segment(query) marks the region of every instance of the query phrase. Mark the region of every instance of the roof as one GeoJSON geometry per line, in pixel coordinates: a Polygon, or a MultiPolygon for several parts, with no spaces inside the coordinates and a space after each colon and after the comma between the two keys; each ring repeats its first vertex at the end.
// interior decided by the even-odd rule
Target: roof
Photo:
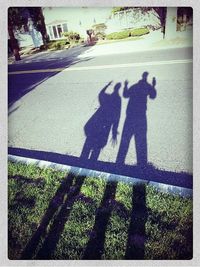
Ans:
{"type": "Polygon", "coordinates": [[[49,23],[46,23],[46,25],[56,25],[60,24],[67,23],[67,20],[55,20],[49,23]]]}

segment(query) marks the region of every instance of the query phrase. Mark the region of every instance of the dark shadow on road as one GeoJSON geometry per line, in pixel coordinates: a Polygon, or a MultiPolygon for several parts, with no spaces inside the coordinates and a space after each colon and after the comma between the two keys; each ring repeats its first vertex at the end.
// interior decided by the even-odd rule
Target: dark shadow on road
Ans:
{"type": "Polygon", "coordinates": [[[84,130],[86,136],[86,140],[82,150],[80,158],[84,161],[89,159],[96,162],[98,158],[101,151],[107,144],[110,132],[112,132],[112,139],[113,145],[117,141],[118,127],[120,117],[121,109],[121,99],[119,95],[119,91],[122,83],[115,84],[112,94],[106,93],[106,89],[111,85],[112,81],[111,81],[101,90],[98,97],[100,106],[97,110],[87,122],[85,125],[84,130]]]}
{"type": "Polygon", "coordinates": [[[147,147],[148,143],[147,136],[147,120],[146,116],[147,104],[147,98],[155,99],[156,95],[155,86],[156,82],[154,77],[151,86],[147,81],[148,74],[145,70],[142,75],[142,79],[128,88],[128,82],[125,80],[123,95],[125,98],[129,98],[124,125],[121,138],[118,154],[116,159],[116,163],[112,162],[106,162],[97,160],[102,149],[106,146],[110,132],[112,132],[113,141],[115,142],[117,137],[117,130],[120,117],[121,105],[121,99],[118,93],[122,83],[116,83],[111,94],[105,93],[110,83],[103,88],[99,94],[99,99],[100,107],[87,122],[84,127],[86,138],[80,157],[78,157],[50,152],[31,150],[20,148],[9,148],[9,154],[33,158],[78,167],[104,172],[152,181],[187,188],[192,188],[192,174],[184,172],[179,173],[165,170],[158,169],[148,162],[147,147]],[[134,135],[135,139],[137,160],[137,165],[125,165],[125,159],[129,146],[130,140],[134,135]]]}
{"type": "MultiPolygon", "coordinates": [[[[8,150],[8,154],[72,166],[69,174],[61,184],[54,197],[50,202],[46,212],[43,217],[39,226],[27,244],[22,254],[21,259],[50,259],[54,257],[54,253],[65,225],[69,218],[70,213],[86,177],[84,169],[88,169],[87,176],[93,170],[108,173],[136,178],[146,181],[152,181],[192,189],[193,185],[192,174],[183,172],[179,173],[158,169],[148,163],[147,146],[147,121],[146,114],[148,97],[155,100],[156,94],[155,85],[156,83],[154,78],[151,86],[147,81],[148,73],[144,72],[140,81],[128,88],[128,83],[126,80],[123,95],[124,97],[129,99],[121,140],[116,162],[109,162],[99,161],[98,158],[101,151],[106,145],[111,132],[114,143],[117,137],[121,108],[121,99],[119,95],[119,90],[122,83],[117,83],[114,87],[113,93],[107,95],[106,90],[110,83],[105,86],[99,94],[99,99],[100,107],[87,122],[84,129],[86,137],[86,140],[80,157],[49,152],[10,147],[8,150]],[[135,137],[137,161],[137,165],[126,165],[125,160],[128,150],[130,141],[133,136],[135,137]]],[[[133,184],[131,219],[128,232],[128,237],[126,246],[125,259],[144,259],[146,238],[145,225],[147,219],[146,196],[146,192],[145,183],[133,184]]],[[[113,210],[117,185],[116,181],[108,181],[105,190],[100,206],[96,212],[95,222],[83,255],[83,259],[101,259],[104,252],[106,230],[113,210]]],[[[70,258],[66,254],[65,259],[70,258]]],[[[17,177],[23,181],[24,178],[17,177]]]]}
{"type": "Polygon", "coordinates": [[[68,155],[65,155],[57,153],[43,151],[31,150],[20,148],[8,147],[8,154],[13,155],[48,161],[56,163],[61,164],[94,170],[102,172],[110,173],[118,175],[128,176],[129,177],[142,179],[144,180],[156,182],[192,189],[193,185],[193,178],[192,174],[185,172],[179,172],[181,173],[170,171],[162,170],[158,169],[151,165],[146,165],[144,169],[137,166],[125,165],[120,165],[120,166],[115,163],[99,161],[95,162],[95,170],[94,167],[94,162],[87,160],[82,160],[81,158],[68,155]]]}
{"type": "Polygon", "coordinates": [[[126,117],[122,133],[121,140],[116,162],[119,164],[124,164],[125,160],[128,150],[131,139],[134,135],[135,139],[136,151],[137,161],[137,165],[144,166],[148,164],[147,147],[147,119],[146,115],[147,107],[147,102],[148,96],[151,100],[156,98],[156,92],[155,88],[156,82],[154,77],[151,85],[147,82],[148,72],[144,72],[142,75],[142,79],[137,83],[133,85],[128,88],[128,81],[125,81],[125,84],[123,93],[123,97],[129,99],[129,100],[126,112],[126,117]]]}
{"type": "Polygon", "coordinates": [[[91,47],[82,47],[73,50],[72,56],[66,56],[60,60],[59,58],[49,61],[44,59],[43,61],[39,62],[34,62],[25,63],[21,62],[18,64],[9,65],[8,68],[8,106],[9,108],[18,100],[26,94],[34,89],[43,82],[61,72],[61,70],[49,71],[49,72],[45,70],[51,69],[68,68],[73,65],[90,60],[92,58],[79,59],[78,56],[89,49],[91,47]],[[12,72],[21,71],[30,71],[33,70],[41,70],[41,72],[37,73],[16,74],[12,74],[12,72]]]}

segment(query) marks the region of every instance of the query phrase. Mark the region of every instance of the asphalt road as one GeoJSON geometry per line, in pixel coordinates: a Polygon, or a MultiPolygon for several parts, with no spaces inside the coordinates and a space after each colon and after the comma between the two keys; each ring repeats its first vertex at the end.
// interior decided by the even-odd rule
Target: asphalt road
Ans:
{"type": "MultiPolygon", "coordinates": [[[[72,52],[44,53],[9,66],[9,115],[8,119],[9,127],[9,147],[22,148],[34,150],[53,152],[71,156],[80,157],[83,146],[85,142],[84,126],[96,111],[99,106],[98,96],[101,90],[109,81],[113,81],[112,85],[105,91],[112,94],[114,85],[119,82],[123,84],[119,92],[122,101],[121,112],[118,130],[119,132],[117,145],[113,147],[110,141],[111,135],[106,146],[100,153],[99,160],[105,162],[115,162],[120,142],[122,130],[126,115],[127,99],[123,98],[122,93],[125,79],[131,85],[139,81],[145,70],[149,72],[148,80],[151,84],[152,76],[156,78],[157,97],[153,100],[148,98],[147,111],[147,122],[148,128],[147,133],[148,161],[158,168],[164,170],[176,172],[187,172],[192,173],[192,62],[192,50],[188,48],[139,52],[130,54],[102,56],[92,58],[88,57],[83,58],[79,56],[89,48],[75,48],[72,52]]],[[[136,164],[136,154],[134,138],[132,138],[125,163],[131,165],[136,164]]]]}

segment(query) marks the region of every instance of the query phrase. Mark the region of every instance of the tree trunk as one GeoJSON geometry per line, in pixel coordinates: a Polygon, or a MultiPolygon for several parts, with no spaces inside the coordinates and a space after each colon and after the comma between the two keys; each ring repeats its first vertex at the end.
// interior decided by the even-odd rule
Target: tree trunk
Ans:
{"type": "Polygon", "coordinates": [[[46,48],[47,40],[47,34],[45,22],[44,16],[42,11],[42,7],[40,10],[40,14],[41,28],[41,32],[43,40],[44,45],[46,48]]]}
{"type": "Polygon", "coordinates": [[[88,34],[89,36],[90,44],[92,41],[92,36],[91,38],[92,34],[88,34]]]}
{"type": "Polygon", "coordinates": [[[167,7],[166,21],[165,34],[166,39],[172,39],[176,37],[177,35],[177,8],[175,7],[167,7]]]}
{"type": "Polygon", "coordinates": [[[11,25],[8,26],[8,31],[10,39],[10,43],[12,51],[14,55],[16,61],[17,61],[21,60],[19,52],[19,47],[18,42],[14,35],[13,29],[11,25]]]}
{"type": "Polygon", "coordinates": [[[92,43],[92,37],[93,31],[91,30],[87,30],[86,32],[89,37],[89,42],[92,43]]]}

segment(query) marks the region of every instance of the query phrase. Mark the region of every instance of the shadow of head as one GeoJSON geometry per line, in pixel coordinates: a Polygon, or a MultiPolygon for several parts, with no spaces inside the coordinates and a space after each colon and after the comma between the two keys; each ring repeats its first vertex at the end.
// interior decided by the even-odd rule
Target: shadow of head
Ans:
{"type": "Polygon", "coordinates": [[[146,70],[142,75],[142,80],[147,81],[147,79],[149,74],[146,70]]]}

